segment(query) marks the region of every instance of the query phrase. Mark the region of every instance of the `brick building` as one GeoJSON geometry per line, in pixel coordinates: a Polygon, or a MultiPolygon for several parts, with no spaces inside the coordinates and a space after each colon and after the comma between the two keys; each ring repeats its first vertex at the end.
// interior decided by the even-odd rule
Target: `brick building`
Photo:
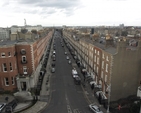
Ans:
{"type": "Polygon", "coordinates": [[[34,87],[36,84],[38,77],[38,75],[34,73],[36,70],[44,53],[44,52],[48,45],[49,41],[52,37],[53,33],[53,30],[51,30],[43,37],[34,39],[19,40],[15,40],[1,41],[0,44],[0,84],[0,88],[5,90],[9,90],[12,91],[17,88],[20,91],[27,91],[34,87]]]}
{"type": "Polygon", "coordinates": [[[115,41],[110,39],[110,37],[106,38],[105,38],[102,43],[99,39],[92,41],[89,37],[85,38],[80,35],[79,40],[76,41],[72,36],[73,33],[74,32],[66,29],[62,32],[64,37],[75,49],[73,50],[76,51],[78,57],[81,62],[86,68],[88,72],[92,77],[96,83],[97,84],[101,86],[102,88],[103,93],[108,97],[110,95],[111,102],[117,100],[121,98],[125,98],[131,95],[137,95],[137,89],[140,84],[141,78],[140,70],[141,68],[141,55],[140,51],[141,47],[141,43],[139,39],[138,41],[138,45],[135,47],[129,45],[129,40],[124,38],[121,41],[120,38],[117,42],[113,42],[115,41]],[[110,87],[110,91],[109,93],[109,89],[110,87]]]}

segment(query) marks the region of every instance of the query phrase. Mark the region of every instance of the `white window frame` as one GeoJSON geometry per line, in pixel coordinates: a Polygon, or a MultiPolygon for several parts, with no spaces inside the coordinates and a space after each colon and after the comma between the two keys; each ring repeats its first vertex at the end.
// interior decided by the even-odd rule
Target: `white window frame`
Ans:
{"type": "Polygon", "coordinates": [[[106,60],[109,61],[109,57],[107,56],[106,55],[106,60]]]}
{"type": "Polygon", "coordinates": [[[25,66],[23,66],[23,74],[27,74],[28,72],[27,71],[27,67],[25,66]]]}
{"type": "Polygon", "coordinates": [[[108,72],[108,64],[106,64],[106,72],[108,72]]]}
{"type": "Polygon", "coordinates": [[[22,62],[26,61],[26,56],[22,56],[22,62]],[[24,59],[25,57],[25,61],[24,59]]]}
{"type": "Polygon", "coordinates": [[[95,48],[95,54],[97,52],[95,48]]]}
{"type": "Polygon", "coordinates": [[[102,69],[104,69],[104,61],[102,61],[102,69]]]}
{"type": "Polygon", "coordinates": [[[3,72],[8,72],[4,70],[6,69],[7,71],[6,63],[5,63],[2,64],[3,70],[3,72]],[[5,64],[5,66],[3,65],[5,64]]]}
{"type": "Polygon", "coordinates": [[[97,55],[99,55],[99,51],[97,51],[97,55]]]}
{"type": "Polygon", "coordinates": [[[99,57],[97,57],[97,64],[99,64],[99,57]]]}
{"type": "Polygon", "coordinates": [[[11,77],[12,85],[15,85],[15,77],[11,77]]]}
{"type": "Polygon", "coordinates": [[[96,72],[96,64],[94,64],[94,69],[96,72]]]}
{"type": "Polygon", "coordinates": [[[94,57],[94,62],[96,62],[96,54],[94,57]]]}
{"type": "Polygon", "coordinates": [[[104,60],[105,58],[105,56],[103,52],[102,57],[104,60]]]}
{"type": "Polygon", "coordinates": [[[1,57],[5,57],[5,53],[3,53],[5,52],[1,53],[1,57]]]}
{"type": "Polygon", "coordinates": [[[9,86],[9,84],[8,77],[5,77],[4,80],[5,86],[9,86]]]}

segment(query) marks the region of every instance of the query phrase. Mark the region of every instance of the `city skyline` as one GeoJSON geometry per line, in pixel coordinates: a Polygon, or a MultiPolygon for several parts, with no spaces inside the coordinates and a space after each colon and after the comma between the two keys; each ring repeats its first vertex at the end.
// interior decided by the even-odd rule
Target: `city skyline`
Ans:
{"type": "Polygon", "coordinates": [[[13,25],[23,26],[24,24],[24,19],[26,19],[26,24],[28,25],[32,25],[53,26],[60,26],[64,25],[73,26],[97,26],[101,25],[114,26],[118,26],[119,24],[123,24],[126,26],[141,26],[141,16],[138,14],[141,9],[139,0],[86,0],[58,0],[60,1],[54,0],[48,1],[40,0],[42,1],[35,0],[34,2],[30,0],[19,0],[21,1],[15,0],[6,0],[4,1],[0,0],[0,13],[1,15],[0,22],[1,20],[0,27],[10,27],[13,25]]]}

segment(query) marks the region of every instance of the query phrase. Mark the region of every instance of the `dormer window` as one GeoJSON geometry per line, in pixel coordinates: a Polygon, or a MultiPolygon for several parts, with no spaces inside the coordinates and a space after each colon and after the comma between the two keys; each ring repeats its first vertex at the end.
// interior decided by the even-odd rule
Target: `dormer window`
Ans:
{"type": "Polygon", "coordinates": [[[1,53],[1,57],[5,57],[5,53],[1,53]]]}
{"type": "Polygon", "coordinates": [[[21,49],[21,54],[23,55],[27,54],[26,53],[25,49],[21,49]]]}

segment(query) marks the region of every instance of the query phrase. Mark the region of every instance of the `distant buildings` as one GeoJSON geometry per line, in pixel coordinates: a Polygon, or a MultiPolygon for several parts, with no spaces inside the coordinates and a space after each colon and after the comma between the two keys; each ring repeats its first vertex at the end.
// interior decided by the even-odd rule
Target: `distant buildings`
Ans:
{"type": "MultiPolygon", "coordinates": [[[[125,31],[129,34],[134,33],[134,38],[131,38],[127,36],[125,37],[121,36],[122,32],[123,31],[119,28],[106,28],[102,27],[104,28],[95,28],[94,34],[91,40],[90,36],[86,36],[82,33],[76,33],[77,30],[64,29],[63,34],[64,38],[72,45],[74,49],[72,50],[80,61],[83,66],[91,76],[94,80],[97,85],[102,88],[103,93],[108,97],[110,92],[110,97],[112,102],[121,98],[125,98],[132,95],[137,95],[137,89],[140,84],[141,78],[141,72],[140,74],[141,68],[141,44],[140,37],[135,37],[137,36],[135,32],[126,29],[125,31]],[[77,36],[78,40],[77,41],[75,37],[74,39],[74,35],[77,36]],[[119,34],[117,39],[116,33],[118,32],[119,34]],[[130,40],[135,40],[133,41],[130,40]]],[[[139,29],[134,29],[134,31],[139,31],[141,30],[139,29]]],[[[139,34],[140,34],[140,32],[136,32],[139,34]]]]}
{"type": "Polygon", "coordinates": [[[10,32],[9,28],[0,28],[0,40],[4,40],[8,39],[10,35],[10,32]]]}

